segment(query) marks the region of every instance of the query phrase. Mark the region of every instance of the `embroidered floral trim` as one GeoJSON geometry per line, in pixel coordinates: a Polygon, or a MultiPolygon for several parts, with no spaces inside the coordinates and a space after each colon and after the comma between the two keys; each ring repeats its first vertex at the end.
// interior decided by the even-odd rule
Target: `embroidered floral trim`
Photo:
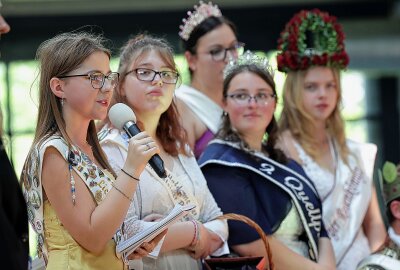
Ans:
{"type": "MultiPolygon", "coordinates": [[[[75,147],[69,150],[65,141],[59,137],[55,136],[50,138],[39,147],[36,148],[29,157],[31,166],[27,171],[24,171],[22,176],[23,182],[24,197],[27,202],[28,214],[28,219],[37,235],[37,241],[38,257],[44,257],[47,262],[47,250],[44,244],[43,209],[43,201],[42,186],[40,178],[42,169],[41,166],[44,153],[46,148],[50,146],[56,147],[60,153],[64,153],[63,156],[69,165],[69,168],[74,170],[82,178],[92,194],[98,205],[104,199],[109,191],[112,187],[113,177],[109,172],[98,167],[92,162],[88,156],[75,147]]],[[[74,183],[71,183],[71,195],[75,195],[72,189],[72,184],[75,186],[75,178],[74,183]]]]}

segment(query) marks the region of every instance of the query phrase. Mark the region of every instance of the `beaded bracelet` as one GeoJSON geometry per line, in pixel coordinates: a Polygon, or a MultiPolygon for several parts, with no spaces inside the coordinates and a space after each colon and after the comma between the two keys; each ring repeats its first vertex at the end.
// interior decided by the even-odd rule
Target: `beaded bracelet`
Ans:
{"type": "Polygon", "coordinates": [[[129,196],[128,196],[121,190],[113,183],[112,182],[112,186],[120,193],[131,202],[133,202],[133,199],[129,198],[129,196]]]}
{"type": "Polygon", "coordinates": [[[127,172],[122,168],[121,167],[121,171],[131,178],[137,181],[140,181],[140,179],[135,177],[127,172]]]}
{"type": "Polygon", "coordinates": [[[200,238],[200,234],[199,225],[197,221],[195,220],[189,220],[193,223],[194,227],[194,233],[193,238],[189,246],[193,246],[197,245],[198,241],[199,243],[200,238]]]}

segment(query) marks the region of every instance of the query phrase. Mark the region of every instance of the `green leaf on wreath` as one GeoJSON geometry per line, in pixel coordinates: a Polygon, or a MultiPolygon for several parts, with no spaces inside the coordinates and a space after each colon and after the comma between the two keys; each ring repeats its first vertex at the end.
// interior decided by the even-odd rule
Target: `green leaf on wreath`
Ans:
{"type": "Polygon", "coordinates": [[[386,161],[384,164],[383,169],[382,171],[384,180],[388,183],[391,183],[395,181],[397,177],[397,169],[395,164],[391,162],[386,161]]]}

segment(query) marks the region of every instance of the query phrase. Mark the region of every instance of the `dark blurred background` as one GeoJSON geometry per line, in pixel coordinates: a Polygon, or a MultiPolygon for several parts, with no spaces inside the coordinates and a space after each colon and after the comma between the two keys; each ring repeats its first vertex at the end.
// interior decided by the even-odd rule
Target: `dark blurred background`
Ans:
{"type": "MultiPolygon", "coordinates": [[[[237,26],[240,40],[246,43],[246,49],[257,50],[268,52],[275,50],[280,31],[293,14],[303,9],[319,8],[338,17],[339,22],[343,25],[346,36],[346,47],[351,59],[349,69],[361,72],[363,80],[363,113],[356,117],[347,119],[348,123],[362,123],[361,128],[365,134],[365,140],[377,144],[379,148],[377,167],[381,167],[383,160],[400,161],[399,101],[400,55],[400,0],[311,0],[307,1],[287,0],[216,0],[224,15],[233,21],[237,26]]],[[[73,30],[85,25],[94,25],[94,31],[103,32],[106,37],[113,41],[114,53],[130,35],[143,31],[166,37],[173,45],[177,52],[181,52],[179,47],[178,28],[187,12],[198,1],[177,0],[7,0],[3,0],[2,14],[13,28],[10,33],[1,37],[1,61],[4,65],[4,89],[0,89],[2,101],[6,119],[5,124],[11,147],[13,146],[13,137],[33,131],[15,128],[21,120],[16,120],[14,116],[16,94],[11,94],[13,77],[9,74],[13,62],[32,60],[40,43],[58,33],[73,30]]],[[[18,74],[17,79],[24,79],[25,74],[18,74]]]]}

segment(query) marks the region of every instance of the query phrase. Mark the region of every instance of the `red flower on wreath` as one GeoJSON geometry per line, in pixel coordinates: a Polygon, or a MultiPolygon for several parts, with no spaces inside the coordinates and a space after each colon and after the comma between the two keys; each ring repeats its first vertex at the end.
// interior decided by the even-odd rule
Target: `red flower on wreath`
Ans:
{"type": "Polygon", "coordinates": [[[348,56],[344,48],[344,34],[341,25],[337,22],[337,18],[317,9],[310,10],[303,10],[293,16],[282,31],[278,40],[278,50],[280,50],[277,56],[278,70],[285,72],[307,69],[312,66],[330,66],[342,69],[346,68],[349,62],[348,56]],[[315,41],[307,40],[306,32],[310,31],[315,41]],[[310,42],[316,41],[320,44],[312,44],[312,48],[308,48],[310,42]]]}

